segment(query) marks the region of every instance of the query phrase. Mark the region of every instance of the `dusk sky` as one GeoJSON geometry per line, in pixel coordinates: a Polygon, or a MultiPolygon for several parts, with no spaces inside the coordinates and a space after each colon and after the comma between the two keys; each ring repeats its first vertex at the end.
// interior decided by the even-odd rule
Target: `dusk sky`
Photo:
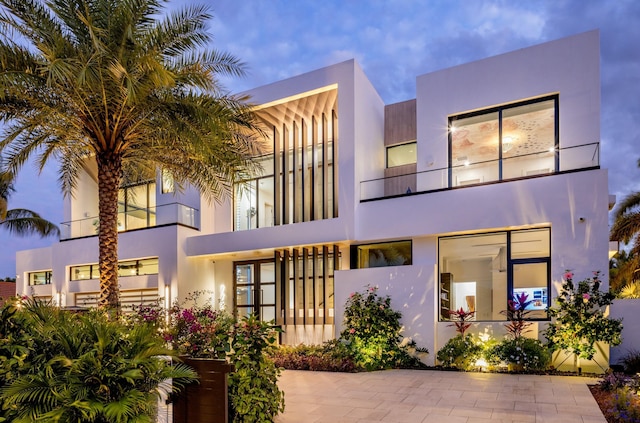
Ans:
{"type": "MultiPolygon", "coordinates": [[[[241,79],[225,79],[224,84],[232,92],[239,92],[353,58],[358,62],[386,104],[415,98],[415,79],[419,75],[594,29],[600,29],[601,47],[601,83],[602,89],[600,149],[601,167],[609,169],[609,191],[620,199],[630,192],[640,190],[640,170],[637,166],[640,150],[640,0],[521,0],[391,0],[387,1],[343,0],[227,0],[200,2],[185,0],[168,0],[171,9],[185,4],[204,3],[211,5],[214,16],[210,26],[215,48],[234,54],[247,64],[248,75],[241,79]]],[[[38,212],[56,224],[63,221],[63,199],[57,184],[57,168],[53,163],[38,176],[33,167],[24,168],[16,184],[16,191],[10,199],[9,208],[27,208],[38,212]]],[[[2,231],[0,235],[0,277],[15,276],[15,251],[47,246],[56,241],[52,239],[19,238],[2,231]]],[[[584,139],[580,144],[598,142],[598,134],[592,139],[584,139]]]]}

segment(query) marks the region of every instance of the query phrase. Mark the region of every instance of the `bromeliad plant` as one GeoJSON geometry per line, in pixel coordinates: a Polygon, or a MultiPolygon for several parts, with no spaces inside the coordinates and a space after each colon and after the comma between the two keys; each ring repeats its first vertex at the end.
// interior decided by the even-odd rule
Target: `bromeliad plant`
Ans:
{"type": "Polygon", "coordinates": [[[550,345],[553,350],[564,350],[574,354],[574,367],[579,373],[580,369],[579,360],[582,358],[591,360],[596,353],[595,342],[604,342],[613,346],[621,344],[622,319],[612,319],[605,315],[605,308],[612,303],[615,295],[600,290],[601,283],[599,271],[594,272],[592,277],[583,280],[575,284],[573,280],[574,275],[572,271],[567,270],[564,276],[564,281],[560,294],[556,299],[557,307],[549,309],[549,313],[554,319],[547,329],[545,333],[550,345]]]}

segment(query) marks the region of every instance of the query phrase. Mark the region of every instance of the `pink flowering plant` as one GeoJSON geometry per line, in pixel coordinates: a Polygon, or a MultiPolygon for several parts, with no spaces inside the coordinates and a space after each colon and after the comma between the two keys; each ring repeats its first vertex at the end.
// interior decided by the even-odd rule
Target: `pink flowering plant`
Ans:
{"type": "Polygon", "coordinates": [[[169,311],[169,324],[164,333],[165,340],[170,343],[183,355],[188,355],[195,358],[213,358],[224,359],[229,351],[234,320],[230,314],[222,310],[215,310],[210,299],[202,301],[202,297],[206,295],[206,291],[195,291],[188,296],[184,302],[175,304],[169,311]]]}
{"type": "Polygon", "coordinates": [[[181,355],[186,355],[196,358],[215,358],[224,359],[229,351],[234,321],[233,317],[227,312],[215,309],[212,305],[207,291],[196,291],[189,294],[183,302],[176,302],[168,311],[159,304],[134,306],[132,314],[129,318],[131,324],[137,324],[142,323],[155,326],[165,341],[171,345],[181,355]]]}
{"type": "Polygon", "coordinates": [[[606,307],[612,303],[614,297],[613,293],[600,291],[601,282],[599,271],[593,272],[592,276],[576,283],[574,281],[574,275],[572,271],[567,270],[564,275],[564,280],[560,294],[556,299],[556,306],[549,310],[550,315],[553,319],[545,334],[551,347],[555,350],[564,350],[574,354],[576,358],[592,359],[596,353],[595,342],[604,342],[613,346],[621,344],[622,319],[612,319],[605,315],[606,307]]]}

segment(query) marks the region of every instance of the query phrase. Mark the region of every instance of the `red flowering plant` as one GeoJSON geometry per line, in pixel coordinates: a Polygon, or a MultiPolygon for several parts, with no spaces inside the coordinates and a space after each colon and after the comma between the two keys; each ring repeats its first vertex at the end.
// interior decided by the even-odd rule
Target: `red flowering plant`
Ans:
{"type": "Polygon", "coordinates": [[[200,301],[201,297],[205,295],[207,291],[197,291],[188,295],[184,302],[175,304],[169,311],[168,325],[163,335],[166,341],[171,343],[174,349],[178,350],[180,354],[198,358],[213,358],[224,359],[230,350],[230,345],[234,320],[230,314],[223,310],[215,310],[210,299],[200,301]]]}
{"type": "Polygon", "coordinates": [[[466,332],[472,324],[468,322],[474,318],[475,312],[473,311],[465,311],[462,307],[458,310],[450,311],[449,316],[454,323],[448,326],[455,326],[457,331],[460,335],[464,336],[466,332]]]}
{"type": "Polygon", "coordinates": [[[527,316],[531,313],[527,308],[532,302],[532,300],[528,300],[528,296],[525,292],[514,295],[513,300],[508,300],[508,309],[503,311],[500,313],[506,315],[509,322],[505,325],[507,332],[515,339],[521,338],[522,334],[531,331],[527,328],[531,327],[532,322],[527,320],[527,316]]]}

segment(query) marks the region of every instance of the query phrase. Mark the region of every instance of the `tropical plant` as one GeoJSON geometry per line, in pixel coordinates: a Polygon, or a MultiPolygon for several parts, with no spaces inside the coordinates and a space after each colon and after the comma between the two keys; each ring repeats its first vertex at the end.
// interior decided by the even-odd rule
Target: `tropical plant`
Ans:
{"type": "Polygon", "coordinates": [[[489,363],[503,362],[512,366],[514,370],[532,371],[533,370],[543,370],[549,366],[551,356],[548,348],[538,340],[524,337],[514,338],[510,337],[502,340],[489,348],[486,354],[489,363]]]}
{"type": "MultiPolygon", "coordinates": [[[[363,292],[353,292],[345,303],[343,329],[340,335],[340,341],[346,344],[357,366],[367,371],[400,367],[420,367],[421,363],[419,359],[409,354],[409,350],[416,347],[415,342],[404,339],[401,333],[403,328],[400,322],[402,315],[391,307],[391,299],[388,295],[384,297],[378,296],[376,287],[369,287],[363,292]]],[[[426,353],[427,349],[417,348],[417,352],[426,353]]]]}
{"type": "Polygon", "coordinates": [[[118,191],[122,184],[154,179],[159,168],[172,176],[178,188],[191,184],[209,199],[230,193],[235,180],[246,179],[245,171],[256,170],[253,158],[259,153],[253,114],[245,98],[228,95],[218,81],[218,75],[243,75],[243,64],[231,55],[206,48],[211,39],[205,24],[211,17],[206,6],[187,6],[181,10],[166,12],[166,2],[159,0],[0,0],[3,10],[0,21],[0,119],[5,125],[0,147],[9,172],[15,173],[32,157],[41,170],[48,161],[55,160],[60,164],[59,181],[65,195],[73,194],[83,168],[97,167],[100,230],[98,236],[100,283],[100,306],[118,307],[118,191]]]}
{"type": "Polygon", "coordinates": [[[473,318],[475,316],[475,312],[471,311],[465,311],[462,307],[458,310],[452,311],[449,312],[449,317],[453,322],[450,326],[456,326],[456,332],[463,336],[464,336],[466,331],[473,325],[469,323],[473,318]]]}
{"type": "Polygon", "coordinates": [[[527,309],[532,302],[532,300],[528,300],[528,296],[526,293],[514,294],[514,299],[508,301],[508,309],[500,313],[506,315],[508,321],[505,325],[508,335],[513,339],[517,339],[521,337],[523,333],[529,332],[529,328],[533,322],[528,321],[527,318],[531,311],[527,309]]]}
{"type": "Polygon", "coordinates": [[[13,179],[13,174],[6,172],[0,172],[0,227],[7,229],[10,233],[23,236],[35,234],[43,237],[50,236],[59,236],[59,230],[56,225],[41,217],[38,213],[25,209],[8,209],[8,202],[10,195],[14,192],[13,179]]]}
{"type": "Polygon", "coordinates": [[[623,286],[616,294],[617,298],[624,299],[640,299],[640,281],[634,281],[623,286]]]}
{"type": "Polygon", "coordinates": [[[472,335],[468,334],[459,334],[454,337],[449,339],[445,345],[438,351],[436,357],[443,366],[449,368],[453,367],[462,370],[468,370],[474,367],[477,360],[481,357],[483,349],[481,345],[475,341],[472,335]]]}
{"type": "Polygon", "coordinates": [[[252,423],[273,422],[276,415],[284,411],[284,392],[277,387],[277,379],[281,371],[268,356],[274,347],[278,330],[271,323],[262,321],[253,314],[236,323],[230,359],[236,370],[229,376],[229,390],[231,414],[235,423],[252,423]]]}
{"type": "MultiPolygon", "coordinates": [[[[610,240],[619,241],[630,246],[628,250],[624,249],[618,253],[616,257],[611,261],[610,282],[610,289],[617,293],[624,286],[640,279],[640,237],[637,236],[640,234],[640,192],[635,192],[628,195],[618,206],[613,214],[614,222],[610,232],[610,240]]],[[[638,164],[640,167],[640,159],[638,164]]]]}
{"type": "Polygon", "coordinates": [[[612,319],[605,315],[605,307],[611,304],[614,298],[613,293],[600,291],[600,272],[596,271],[591,277],[574,284],[572,271],[566,271],[561,291],[556,299],[557,306],[549,309],[549,313],[553,320],[545,331],[545,335],[549,342],[549,347],[553,350],[564,350],[575,355],[574,367],[580,372],[579,358],[592,359],[596,353],[595,342],[604,342],[613,346],[621,344],[622,319],[612,319]]]}
{"type": "Polygon", "coordinates": [[[151,422],[156,420],[158,399],[194,380],[197,375],[183,364],[172,365],[166,358],[174,357],[174,352],[166,348],[162,339],[152,327],[147,325],[127,326],[99,311],[77,314],[33,300],[18,299],[3,307],[0,340],[0,373],[1,379],[0,403],[5,420],[16,423],[46,421],[89,423],[151,422]]]}

